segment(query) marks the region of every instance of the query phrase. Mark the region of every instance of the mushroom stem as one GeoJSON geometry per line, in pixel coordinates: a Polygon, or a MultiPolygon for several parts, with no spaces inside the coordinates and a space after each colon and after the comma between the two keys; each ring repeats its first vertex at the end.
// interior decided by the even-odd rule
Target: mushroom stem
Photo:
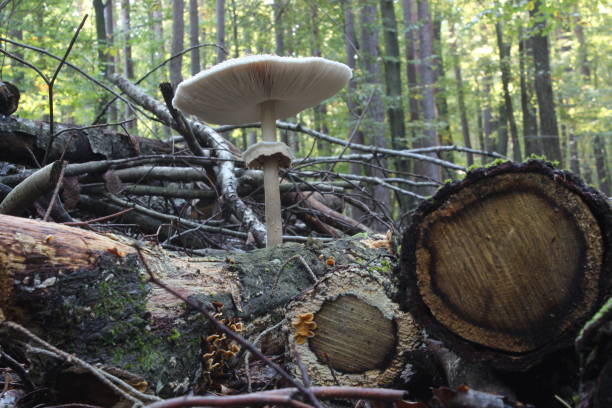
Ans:
{"type": "MultiPolygon", "coordinates": [[[[276,159],[270,159],[263,164],[264,177],[265,203],[266,239],[266,247],[271,247],[282,244],[282,225],[280,195],[278,175],[278,163],[276,159]]],[[[261,110],[262,136],[264,141],[276,142],[276,126],[275,101],[267,101],[261,104],[261,110]]]]}

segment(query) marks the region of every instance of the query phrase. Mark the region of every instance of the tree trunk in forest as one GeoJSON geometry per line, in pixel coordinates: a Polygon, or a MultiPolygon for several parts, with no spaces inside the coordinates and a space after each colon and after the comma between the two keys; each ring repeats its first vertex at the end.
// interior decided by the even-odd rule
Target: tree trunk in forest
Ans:
{"type": "Polygon", "coordinates": [[[283,7],[282,0],[274,0],[272,5],[273,11],[274,30],[275,46],[275,51],[276,55],[283,56],[285,52],[284,45],[284,33],[282,16],[283,12],[283,7]]]}
{"type": "Polygon", "coordinates": [[[123,50],[124,54],[123,63],[123,75],[130,80],[134,80],[134,74],[132,54],[131,37],[131,29],[130,6],[130,0],[122,0],[121,3],[122,27],[123,35],[123,50]]]}
{"type": "Polygon", "coordinates": [[[238,37],[238,15],[236,3],[236,0],[231,0],[231,8],[232,30],[233,45],[234,47],[233,58],[239,58],[239,51],[240,41],[238,37]]]}
{"type": "MultiPolygon", "coordinates": [[[[453,58],[455,81],[456,81],[457,99],[457,104],[459,112],[462,133],[465,147],[471,148],[471,144],[468,118],[465,104],[463,80],[459,54],[457,48],[457,33],[456,35],[454,24],[450,24],[450,31],[451,35],[454,39],[450,47],[453,58]]],[[[472,153],[467,153],[467,162],[468,166],[472,166],[474,162],[472,153]]]]}
{"type": "Polygon", "coordinates": [[[556,112],[555,108],[550,66],[550,56],[548,40],[548,35],[543,34],[546,27],[546,17],[540,10],[541,0],[535,0],[533,9],[529,12],[535,32],[532,35],[530,39],[535,68],[535,86],[538,105],[538,110],[540,121],[540,130],[542,141],[543,152],[549,160],[556,160],[562,163],[563,158],[561,152],[560,146],[556,112]]]}
{"type": "Polygon", "coordinates": [[[218,46],[217,50],[216,61],[217,64],[225,60],[227,56],[225,50],[225,0],[216,0],[215,17],[216,25],[216,45],[218,46]]]}
{"type": "Polygon", "coordinates": [[[521,26],[519,29],[519,68],[521,96],[522,119],[523,125],[523,135],[525,150],[525,156],[528,157],[532,155],[542,155],[542,151],[540,142],[538,135],[536,110],[532,102],[533,98],[533,86],[530,75],[531,69],[528,69],[527,59],[528,55],[527,50],[530,50],[529,39],[525,37],[521,26]]]}
{"type": "Polygon", "coordinates": [[[511,76],[510,66],[511,56],[510,57],[511,44],[504,42],[501,23],[497,22],[495,26],[500,62],[500,69],[502,81],[504,100],[504,105],[506,120],[509,125],[513,152],[513,159],[517,162],[521,160],[521,152],[518,135],[511,95],[509,90],[510,86],[511,76]]]}
{"type": "MultiPolygon", "coordinates": [[[[184,0],[173,0],[172,5],[172,32],[171,55],[175,55],[183,50],[184,30],[184,0]]],[[[181,55],[171,60],[169,64],[170,80],[173,87],[176,87],[183,80],[182,73],[182,68],[183,56],[181,55]]]]}
{"type": "MultiPolygon", "coordinates": [[[[416,123],[419,119],[419,105],[417,96],[417,84],[418,82],[416,66],[417,62],[416,43],[416,14],[413,9],[415,4],[413,0],[403,0],[403,14],[404,36],[406,60],[407,60],[406,69],[406,73],[409,96],[409,101],[410,121],[416,123]]],[[[411,130],[412,137],[414,140],[414,126],[411,130]]]]}
{"type": "MultiPolygon", "coordinates": [[[[104,4],[101,0],[93,0],[95,16],[96,32],[98,55],[99,72],[106,76],[109,74],[108,54],[105,49],[107,46],[107,38],[104,4]]],[[[99,102],[98,111],[99,111],[106,105],[106,97],[102,97],[99,102]]],[[[100,119],[100,123],[106,123],[108,120],[107,115],[103,115],[100,119]]]]}
{"type": "Polygon", "coordinates": [[[591,71],[588,60],[588,51],[583,28],[583,23],[580,18],[580,15],[576,12],[574,15],[574,32],[579,45],[578,50],[578,58],[580,66],[580,71],[582,75],[585,80],[589,81],[591,77],[591,71]]]}
{"type": "MultiPolygon", "coordinates": [[[[356,58],[359,48],[358,41],[355,30],[354,17],[351,0],[342,0],[343,13],[344,19],[344,35],[345,51],[347,58],[346,63],[354,72],[356,67],[356,58]]],[[[362,130],[357,125],[357,120],[363,114],[358,102],[358,97],[356,93],[356,85],[354,76],[349,81],[347,93],[347,104],[349,116],[349,126],[348,141],[358,144],[364,144],[365,140],[362,130]]],[[[363,220],[365,216],[364,212],[360,207],[352,206],[351,211],[352,217],[357,220],[363,220]]],[[[350,173],[356,175],[362,175],[363,170],[363,166],[356,162],[350,162],[350,173]]],[[[351,153],[358,153],[354,149],[351,153]]]]}
{"type": "MultiPolygon", "coordinates": [[[[115,26],[114,9],[114,0],[107,0],[105,4],[105,22],[108,46],[113,47],[114,45],[115,26]]],[[[117,105],[114,103],[109,106],[108,111],[108,116],[109,122],[118,122],[118,114],[117,105]]],[[[116,58],[112,54],[108,56],[108,69],[109,75],[116,73],[116,58]]]]}
{"type": "MultiPolygon", "coordinates": [[[[492,139],[493,128],[493,124],[491,102],[491,95],[492,77],[488,72],[483,79],[483,98],[484,100],[482,114],[484,129],[484,146],[487,151],[494,151],[495,149],[492,139]]],[[[482,158],[484,164],[486,158],[484,155],[482,158]]]]}
{"type": "MultiPolygon", "coordinates": [[[[420,56],[422,69],[421,84],[423,91],[422,107],[423,111],[423,117],[425,128],[424,137],[417,139],[414,144],[414,147],[426,147],[440,145],[439,137],[435,128],[435,122],[437,118],[435,102],[435,88],[434,67],[433,44],[433,34],[428,0],[418,0],[418,13],[419,19],[422,23],[420,30],[420,56]]],[[[415,172],[419,174],[435,180],[440,180],[441,176],[439,167],[423,161],[417,161],[415,164],[415,172]]],[[[431,194],[436,190],[430,186],[421,190],[427,194],[431,194]]],[[[436,154],[430,154],[432,157],[436,154]]]]}
{"type": "MultiPolygon", "coordinates": [[[[433,49],[432,59],[434,66],[434,87],[435,103],[437,115],[437,121],[439,125],[438,137],[441,145],[453,145],[452,136],[450,127],[449,110],[445,85],[446,74],[442,54],[442,21],[439,16],[434,16],[432,23],[433,41],[432,45],[433,49]]],[[[453,152],[440,152],[439,156],[448,161],[453,162],[453,152]]]]}
{"type": "Polygon", "coordinates": [[[595,159],[596,169],[599,189],[609,196],[612,196],[612,181],[610,177],[610,172],[608,169],[609,162],[607,158],[606,146],[600,134],[595,134],[593,141],[593,151],[595,159]]]}
{"type": "MultiPolygon", "coordinates": [[[[393,149],[400,150],[407,148],[404,108],[403,104],[400,56],[396,15],[393,0],[380,0],[380,10],[384,36],[385,52],[384,58],[385,78],[387,102],[387,115],[389,123],[391,136],[391,141],[393,149]]],[[[395,166],[397,170],[405,174],[400,177],[405,177],[410,170],[408,162],[401,158],[395,159],[395,166]]],[[[400,194],[396,194],[400,207],[404,209],[409,205],[408,197],[400,194]]]]}
{"type": "MultiPolygon", "coordinates": [[[[311,52],[313,56],[320,57],[322,56],[321,49],[321,42],[319,26],[320,22],[318,12],[318,6],[316,3],[312,3],[309,7],[310,7],[311,18],[310,22],[311,26],[311,52]]],[[[327,107],[326,103],[321,103],[313,108],[314,114],[315,130],[329,135],[329,130],[326,123],[327,107]]],[[[317,144],[318,153],[321,155],[327,155],[331,153],[331,150],[328,143],[318,139],[317,144]]]]}
{"type": "Polygon", "coordinates": [[[609,273],[612,261],[612,210],[606,197],[569,173],[556,170],[548,163],[536,160],[520,164],[507,162],[497,166],[470,172],[462,182],[446,185],[430,200],[423,203],[412,216],[412,226],[403,234],[400,283],[402,294],[400,303],[413,314],[415,319],[449,347],[467,359],[485,361],[497,368],[524,370],[552,352],[571,345],[585,322],[605,300],[612,278],[609,273]]]}
{"type": "MultiPolygon", "coordinates": [[[[368,144],[380,147],[386,147],[386,128],[384,119],[385,115],[381,89],[380,78],[381,69],[379,61],[378,44],[378,32],[376,7],[365,1],[361,6],[360,16],[361,24],[361,57],[363,65],[367,96],[369,100],[362,108],[364,112],[364,119],[361,126],[366,136],[368,144]]],[[[371,191],[373,199],[368,204],[374,213],[381,212],[388,215],[391,211],[389,190],[381,186],[374,186],[371,191]]],[[[385,177],[385,171],[368,166],[365,174],[376,177],[385,177]]],[[[384,231],[387,227],[375,218],[370,223],[366,221],[366,225],[371,225],[375,231],[384,231]]],[[[386,168],[386,160],[377,160],[374,165],[381,168],[386,168]]]]}
{"type": "MultiPolygon", "coordinates": [[[[121,0],[122,32],[123,30],[123,52],[124,56],[123,61],[123,75],[127,78],[132,81],[134,80],[134,72],[131,41],[131,28],[130,5],[130,0],[121,0]]],[[[132,117],[134,113],[127,104],[125,107],[125,119],[134,119],[132,117]]],[[[135,129],[136,125],[135,121],[130,121],[124,125],[128,129],[135,129]]]]}
{"type": "MultiPolygon", "coordinates": [[[[193,47],[199,44],[199,19],[198,0],[189,0],[189,32],[190,46],[193,47]]],[[[191,62],[190,66],[191,70],[191,76],[195,75],[200,72],[201,68],[200,59],[200,49],[196,48],[191,51],[191,62]]]]}

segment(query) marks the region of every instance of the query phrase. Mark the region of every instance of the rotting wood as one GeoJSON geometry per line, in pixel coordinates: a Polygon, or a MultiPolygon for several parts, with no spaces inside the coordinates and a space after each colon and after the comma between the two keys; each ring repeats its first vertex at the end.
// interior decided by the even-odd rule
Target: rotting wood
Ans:
{"type": "Polygon", "coordinates": [[[405,308],[413,311],[415,318],[447,343],[448,347],[467,358],[489,360],[494,366],[515,369],[527,368],[549,353],[569,345],[586,319],[593,313],[610,287],[612,216],[607,198],[584,185],[569,173],[555,170],[544,162],[533,160],[523,164],[504,163],[497,166],[468,173],[465,179],[445,186],[430,200],[419,207],[403,239],[401,267],[402,292],[401,301],[405,308]]]}

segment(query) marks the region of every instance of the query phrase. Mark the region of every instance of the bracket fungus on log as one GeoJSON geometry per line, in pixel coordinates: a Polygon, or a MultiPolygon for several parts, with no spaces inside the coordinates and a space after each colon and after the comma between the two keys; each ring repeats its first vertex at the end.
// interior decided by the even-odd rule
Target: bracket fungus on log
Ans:
{"type": "Polygon", "coordinates": [[[279,166],[288,167],[293,157],[287,146],[276,140],[275,119],[292,116],[333,96],[347,84],[352,75],[351,69],[344,64],[317,57],[281,57],[270,55],[255,55],[225,61],[186,80],[179,84],[173,102],[174,107],[208,122],[229,125],[235,125],[261,121],[263,142],[250,147],[243,158],[254,167],[262,167],[264,172],[265,206],[267,237],[266,246],[271,247],[282,243],[282,228],[278,170],[279,166]]]}
{"type": "Polygon", "coordinates": [[[419,330],[411,316],[399,310],[399,306],[390,300],[385,290],[390,283],[387,278],[374,271],[364,271],[356,266],[329,274],[311,291],[289,305],[286,317],[289,323],[289,341],[294,343],[297,351],[313,382],[320,385],[336,385],[334,375],[330,371],[330,366],[334,371],[340,384],[354,386],[381,386],[388,385],[399,376],[404,366],[403,352],[416,349],[420,341],[419,330]]]}
{"type": "Polygon", "coordinates": [[[464,180],[446,185],[416,210],[410,227],[403,236],[401,264],[401,303],[422,324],[454,350],[466,358],[487,361],[499,368],[518,370],[526,369],[551,352],[570,345],[582,325],[600,304],[610,288],[612,256],[612,212],[607,198],[569,173],[553,169],[549,164],[538,160],[531,160],[522,164],[508,162],[492,167],[471,171],[464,180]]]}

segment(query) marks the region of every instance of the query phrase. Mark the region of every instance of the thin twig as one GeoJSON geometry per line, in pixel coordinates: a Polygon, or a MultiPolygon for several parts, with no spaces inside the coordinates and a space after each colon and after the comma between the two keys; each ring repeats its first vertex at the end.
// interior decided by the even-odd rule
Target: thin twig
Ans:
{"type": "Polygon", "coordinates": [[[114,218],[118,217],[134,210],[133,208],[127,208],[116,213],[101,217],[85,221],[73,222],[67,222],[63,223],[64,225],[73,226],[83,226],[108,220],[114,218]]]}
{"type": "Polygon", "coordinates": [[[321,403],[312,391],[310,378],[307,372],[306,368],[302,362],[301,357],[294,343],[291,343],[292,350],[294,355],[295,361],[299,368],[301,373],[303,382],[309,394],[309,398],[317,408],[323,408],[321,403]]]}

